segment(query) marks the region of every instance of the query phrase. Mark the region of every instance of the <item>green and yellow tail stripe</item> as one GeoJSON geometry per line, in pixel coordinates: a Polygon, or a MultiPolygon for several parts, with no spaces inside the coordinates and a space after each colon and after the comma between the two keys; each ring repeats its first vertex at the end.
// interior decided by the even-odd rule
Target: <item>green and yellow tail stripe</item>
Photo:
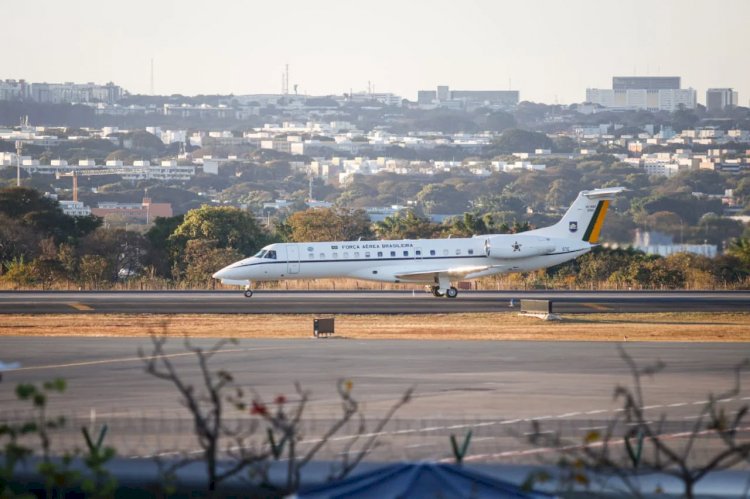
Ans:
{"type": "Polygon", "coordinates": [[[593,244],[597,243],[610,202],[607,199],[598,203],[592,218],[583,236],[583,240],[593,244]]]}

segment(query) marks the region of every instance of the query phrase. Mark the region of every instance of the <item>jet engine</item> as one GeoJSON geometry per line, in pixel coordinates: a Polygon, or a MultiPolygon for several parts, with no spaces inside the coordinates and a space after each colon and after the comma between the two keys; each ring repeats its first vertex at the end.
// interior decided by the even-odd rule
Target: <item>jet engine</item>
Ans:
{"type": "Polygon", "coordinates": [[[511,235],[499,235],[488,237],[485,241],[485,250],[488,257],[500,259],[510,259],[523,258],[543,255],[551,253],[555,251],[556,245],[553,240],[547,237],[526,235],[521,234],[517,235],[509,234],[511,235]]]}

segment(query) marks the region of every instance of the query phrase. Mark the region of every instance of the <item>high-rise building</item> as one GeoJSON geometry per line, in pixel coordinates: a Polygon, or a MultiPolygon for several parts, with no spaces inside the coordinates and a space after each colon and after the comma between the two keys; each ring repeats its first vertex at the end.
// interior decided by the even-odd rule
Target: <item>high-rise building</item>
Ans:
{"type": "Polygon", "coordinates": [[[692,109],[696,108],[696,92],[693,88],[680,89],[681,77],[660,77],[616,76],[612,80],[612,89],[600,89],[590,88],[586,90],[586,101],[595,104],[608,108],[625,109],[644,109],[652,111],[674,111],[682,107],[692,109]]]}
{"type": "Polygon", "coordinates": [[[726,108],[726,107],[737,106],[738,102],[738,92],[733,90],[732,88],[713,88],[706,91],[706,107],[709,112],[722,110],[726,108]]]}
{"type": "Polygon", "coordinates": [[[677,89],[681,89],[681,78],[677,76],[648,76],[644,77],[636,76],[614,76],[612,79],[612,90],[644,89],[648,90],[677,89]]]}

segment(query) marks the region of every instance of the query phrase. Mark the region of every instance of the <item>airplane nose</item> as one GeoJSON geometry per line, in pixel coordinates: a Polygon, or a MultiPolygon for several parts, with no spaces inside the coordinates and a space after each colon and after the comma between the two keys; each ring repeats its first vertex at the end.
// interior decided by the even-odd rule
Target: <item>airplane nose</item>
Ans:
{"type": "Polygon", "coordinates": [[[219,279],[227,278],[229,273],[229,269],[230,268],[226,267],[222,269],[213,274],[212,277],[215,279],[219,279]]]}

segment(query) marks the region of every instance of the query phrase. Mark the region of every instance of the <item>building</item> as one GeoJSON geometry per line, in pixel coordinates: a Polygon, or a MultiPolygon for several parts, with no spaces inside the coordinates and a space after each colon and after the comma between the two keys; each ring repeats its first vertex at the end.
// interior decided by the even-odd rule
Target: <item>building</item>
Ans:
{"type": "Polygon", "coordinates": [[[78,217],[89,216],[92,212],[90,207],[86,206],[82,201],[63,200],[59,202],[60,207],[65,215],[73,216],[78,217]]]}
{"type": "Polygon", "coordinates": [[[7,79],[0,82],[0,101],[13,101],[24,100],[28,98],[30,93],[30,88],[25,80],[17,80],[7,79]]]}
{"type": "Polygon", "coordinates": [[[419,90],[417,96],[417,104],[424,106],[434,105],[441,106],[449,106],[452,104],[458,107],[474,107],[482,105],[493,105],[503,107],[513,107],[518,104],[520,96],[518,90],[450,90],[449,86],[445,85],[441,85],[435,90],[419,90]]]}
{"type": "Polygon", "coordinates": [[[722,110],[729,107],[738,105],[738,92],[733,90],[732,88],[711,88],[706,91],[706,107],[709,112],[722,110]]]}
{"type": "Polygon", "coordinates": [[[123,89],[111,82],[104,85],[100,85],[93,83],[78,84],[70,82],[64,83],[31,83],[29,96],[34,102],[59,104],[62,103],[102,103],[113,104],[121,99],[123,95],[123,89]]]}
{"type": "Polygon", "coordinates": [[[667,111],[671,112],[681,108],[694,109],[696,105],[696,92],[693,88],[680,89],[680,77],[634,77],[613,77],[612,89],[602,89],[590,88],[586,90],[586,102],[599,105],[606,108],[625,110],[634,110],[643,109],[651,111],[667,111]]]}
{"type": "Polygon", "coordinates": [[[150,198],[144,198],[142,203],[129,203],[103,202],[99,203],[97,208],[92,208],[91,213],[105,219],[105,221],[109,218],[117,218],[125,222],[136,223],[149,224],[157,217],[169,217],[173,216],[173,211],[170,203],[153,203],[150,198]]]}
{"type": "Polygon", "coordinates": [[[676,76],[647,76],[643,77],[635,76],[614,76],[612,79],[612,90],[642,89],[654,91],[665,89],[681,89],[681,78],[676,76]]]}

